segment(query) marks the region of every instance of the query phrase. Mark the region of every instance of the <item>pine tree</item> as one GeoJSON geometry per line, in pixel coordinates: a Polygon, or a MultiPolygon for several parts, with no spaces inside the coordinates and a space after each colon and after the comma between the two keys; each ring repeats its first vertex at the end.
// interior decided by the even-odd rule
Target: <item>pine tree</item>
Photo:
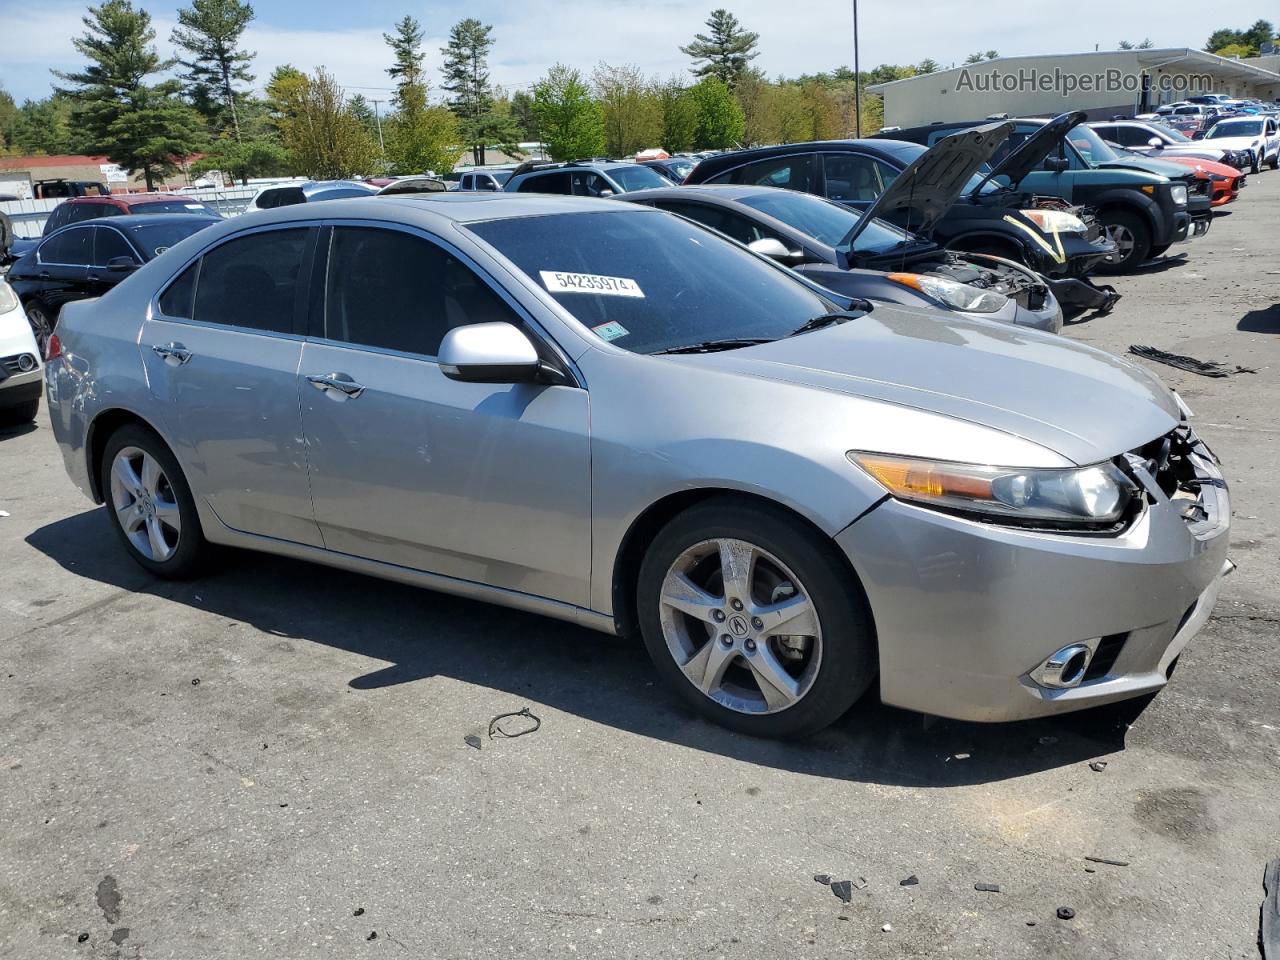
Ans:
{"type": "Polygon", "coordinates": [[[255,54],[238,48],[242,35],[255,16],[252,6],[239,0],[192,0],[191,7],[177,10],[179,25],[172,31],[171,41],[180,51],[178,60],[185,71],[183,75],[188,96],[215,129],[230,130],[237,143],[242,139],[240,108],[246,95],[244,90],[254,79],[248,68],[255,54]]]}
{"type": "Polygon", "coordinates": [[[590,90],[578,71],[557,63],[549,70],[547,75],[535,85],[533,109],[540,139],[553,159],[568,160],[596,155],[603,150],[605,141],[603,123],[599,105],[591,98],[590,90]]]}
{"type": "Polygon", "coordinates": [[[109,0],[98,7],[91,7],[83,20],[87,33],[73,40],[74,48],[90,61],[82,70],[71,73],[55,71],[55,75],[71,86],[61,92],[73,100],[73,124],[85,138],[84,148],[106,152],[108,159],[132,171],[142,171],[149,189],[153,189],[156,178],[176,169],[176,161],[193,152],[201,143],[199,116],[178,97],[181,81],[169,80],[153,85],[145,83],[147,76],[171,68],[173,61],[162,60],[152,43],[156,36],[148,13],[134,8],[129,0],[109,0]]]}
{"type": "Polygon", "coordinates": [[[485,146],[498,122],[493,112],[494,103],[487,62],[489,52],[493,45],[492,28],[473,18],[467,18],[454,25],[450,32],[449,44],[441,50],[444,57],[442,72],[444,79],[443,88],[454,96],[448,105],[462,121],[463,134],[472,151],[474,164],[484,164],[485,146]]]}
{"type": "Polygon", "coordinates": [[[395,26],[395,34],[383,34],[384,41],[391,47],[394,58],[394,64],[385,71],[396,81],[398,97],[406,86],[425,82],[422,68],[424,57],[422,46],[424,35],[420,24],[413,16],[406,15],[395,26]]]}
{"type": "Polygon", "coordinates": [[[938,63],[934,60],[930,58],[926,58],[919,63],[916,67],[916,73],[922,75],[927,74],[931,74],[938,71],[939,67],[938,63]]]}
{"type": "Polygon", "coordinates": [[[705,22],[709,33],[695,35],[695,41],[679,49],[695,61],[695,66],[690,69],[693,74],[700,77],[715,76],[731,89],[758,53],[755,49],[760,35],[745,30],[734,15],[724,9],[715,9],[705,22]]]}

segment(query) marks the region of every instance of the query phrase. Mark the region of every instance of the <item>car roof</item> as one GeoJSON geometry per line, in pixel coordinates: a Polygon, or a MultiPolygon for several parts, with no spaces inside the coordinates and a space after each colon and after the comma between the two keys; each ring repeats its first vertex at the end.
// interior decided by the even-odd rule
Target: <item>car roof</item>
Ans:
{"type": "Polygon", "coordinates": [[[694,185],[651,188],[627,193],[621,200],[625,202],[641,202],[647,199],[669,199],[694,198],[730,202],[738,201],[748,196],[777,193],[781,188],[756,185],[722,184],[694,184],[694,185]]]}
{"type": "Polygon", "coordinates": [[[79,222],[68,226],[93,225],[107,225],[122,228],[134,228],[157,224],[171,225],[175,223],[190,222],[221,222],[222,217],[215,217],[205,213],[192,212],[188,214],[134,214],[111,217],[97,218],[79,222]]]}

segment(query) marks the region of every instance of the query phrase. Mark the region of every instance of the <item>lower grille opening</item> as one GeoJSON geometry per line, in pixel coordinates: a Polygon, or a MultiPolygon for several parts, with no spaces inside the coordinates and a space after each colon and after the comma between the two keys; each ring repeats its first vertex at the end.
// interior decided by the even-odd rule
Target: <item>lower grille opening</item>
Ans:
{"type": "Polygon", "coordinates": [[[1082,682],[1087,682],[1105,677],[1112,669],[1129,634],[1125,632],[1102,637],[1098,644],[1096,651],[1084,675],[1082,682]]]}

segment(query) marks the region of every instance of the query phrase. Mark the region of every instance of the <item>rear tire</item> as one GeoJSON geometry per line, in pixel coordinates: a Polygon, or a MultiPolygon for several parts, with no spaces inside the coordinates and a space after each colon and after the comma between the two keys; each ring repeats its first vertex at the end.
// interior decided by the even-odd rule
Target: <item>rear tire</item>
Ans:
{"type": "Polygon", "coordinates": [[[1153,259],[1163,256],[1170,248],[1172,244],[1166,244],[1152,247],[1149,251],[1148,258],[1153,259]]]}
{"type": "Polygon", "coordinates": [[[700,503],[676,517],[656,535],[643,558],[637,584],[637,609],[644,642],[658,671],[677,695],[700,714],[735,731],[759,737],[802,736],[824,728],[844,714],[872,684],[876,669],[876,639],[871,613],[861,586],[832,541],[780,509],[729,497],[719,497],[700,503]],[[771,626],[787,632],[770,633],[771,626]]]}
{"type": "Polygon", "coordinates": [[[1272,170],[1280,169],[1280,150],[1278,150],[1276,154],[1272,156],[1268,163],[1272,170]]]}
{"type": "Polygon", "coordinates": [[[1151,256],[1152,240],[1150,227],[1141,215],[1125,210],[1111,210],[1099,214],[1099,219],[1110,231],[1119,248],[1114,258],[1103,262],[1098,269],[1110,273],[1128,272],[1147,260],[1151,256]]]}
{"type": "Polygon", "coordinates": [[[132,558],[151,573],[164,579],[183,579],[198,573],[209,551],[189,486],[175,457],[161,438],[151,430],[136,423],[120,427],[106,442],[100,467],[101,484],[111,525],[132,558]]]}
{"type": "Polygon", "coordinates": [[[33,300],[23,305],[24,309],[36,340],[42,358],[46,355],[48,342],[55,326],[55,319],[39,301],[33,300]]]}

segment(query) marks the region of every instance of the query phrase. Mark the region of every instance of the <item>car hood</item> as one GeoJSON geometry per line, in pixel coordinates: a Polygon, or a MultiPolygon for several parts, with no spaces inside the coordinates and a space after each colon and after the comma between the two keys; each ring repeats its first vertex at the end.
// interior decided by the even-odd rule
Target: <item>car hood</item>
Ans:
{"type": "Polygon", "coordinates": [[[1181,417],[1175,398],[1156,377],[1126,360],[1055,335],[939,311],[878,304],[866,315],[840,325],[744,349],[680,358],[725,370],[918,409],[993,428],[1048,448],[1078,464],[1097,462],[1138,447],[1175,428],[1181,417]]]}
{"type": "Polygon", "coordinates": [[[857,237],[871,220],[878,217],[890,219],[922,237],[929,237],[937,223],[960,197],[968,180],[985,164],[1013,130],[1012,122],[1002,121],[971,128],[944,137],[909,164],[871,206],[837,247],[850,251],[857,237]],[[906,218],[894,219],[893,214],[905,211],[906,218]]]}
{"type": "Polygon", "coordinates": [[[1250,150],[1254,144],[1264,140],[1264,135],[1260,134],[1255,135],[1212,138],[1204,138],[1194,142],[1210,147],[1224,150],[1250,150]]]}
{"type": "Polygon", "coordinates": [[[1195,179],[1195,172],[1181,163],[1139,155],[1121,157],[1112,161],[1093,161],[1093,167],[1100,169],[1135,169],[1159,175],[1171,180],[1185,181],[1195,179]]]}
{"type": "MultiPolygon", "coordinates": [[[[983,180],[983,184],[999,176],[1008,176],[1010,185],[1015,186],[1040,165],[1072,128],[1086,119],[1088,115],[1081,110],[1062,114],[1047,122],[994,166],[983,180]]],[[[981,188],[981,183],[972,193],[976,195],[981,188]]]]}

